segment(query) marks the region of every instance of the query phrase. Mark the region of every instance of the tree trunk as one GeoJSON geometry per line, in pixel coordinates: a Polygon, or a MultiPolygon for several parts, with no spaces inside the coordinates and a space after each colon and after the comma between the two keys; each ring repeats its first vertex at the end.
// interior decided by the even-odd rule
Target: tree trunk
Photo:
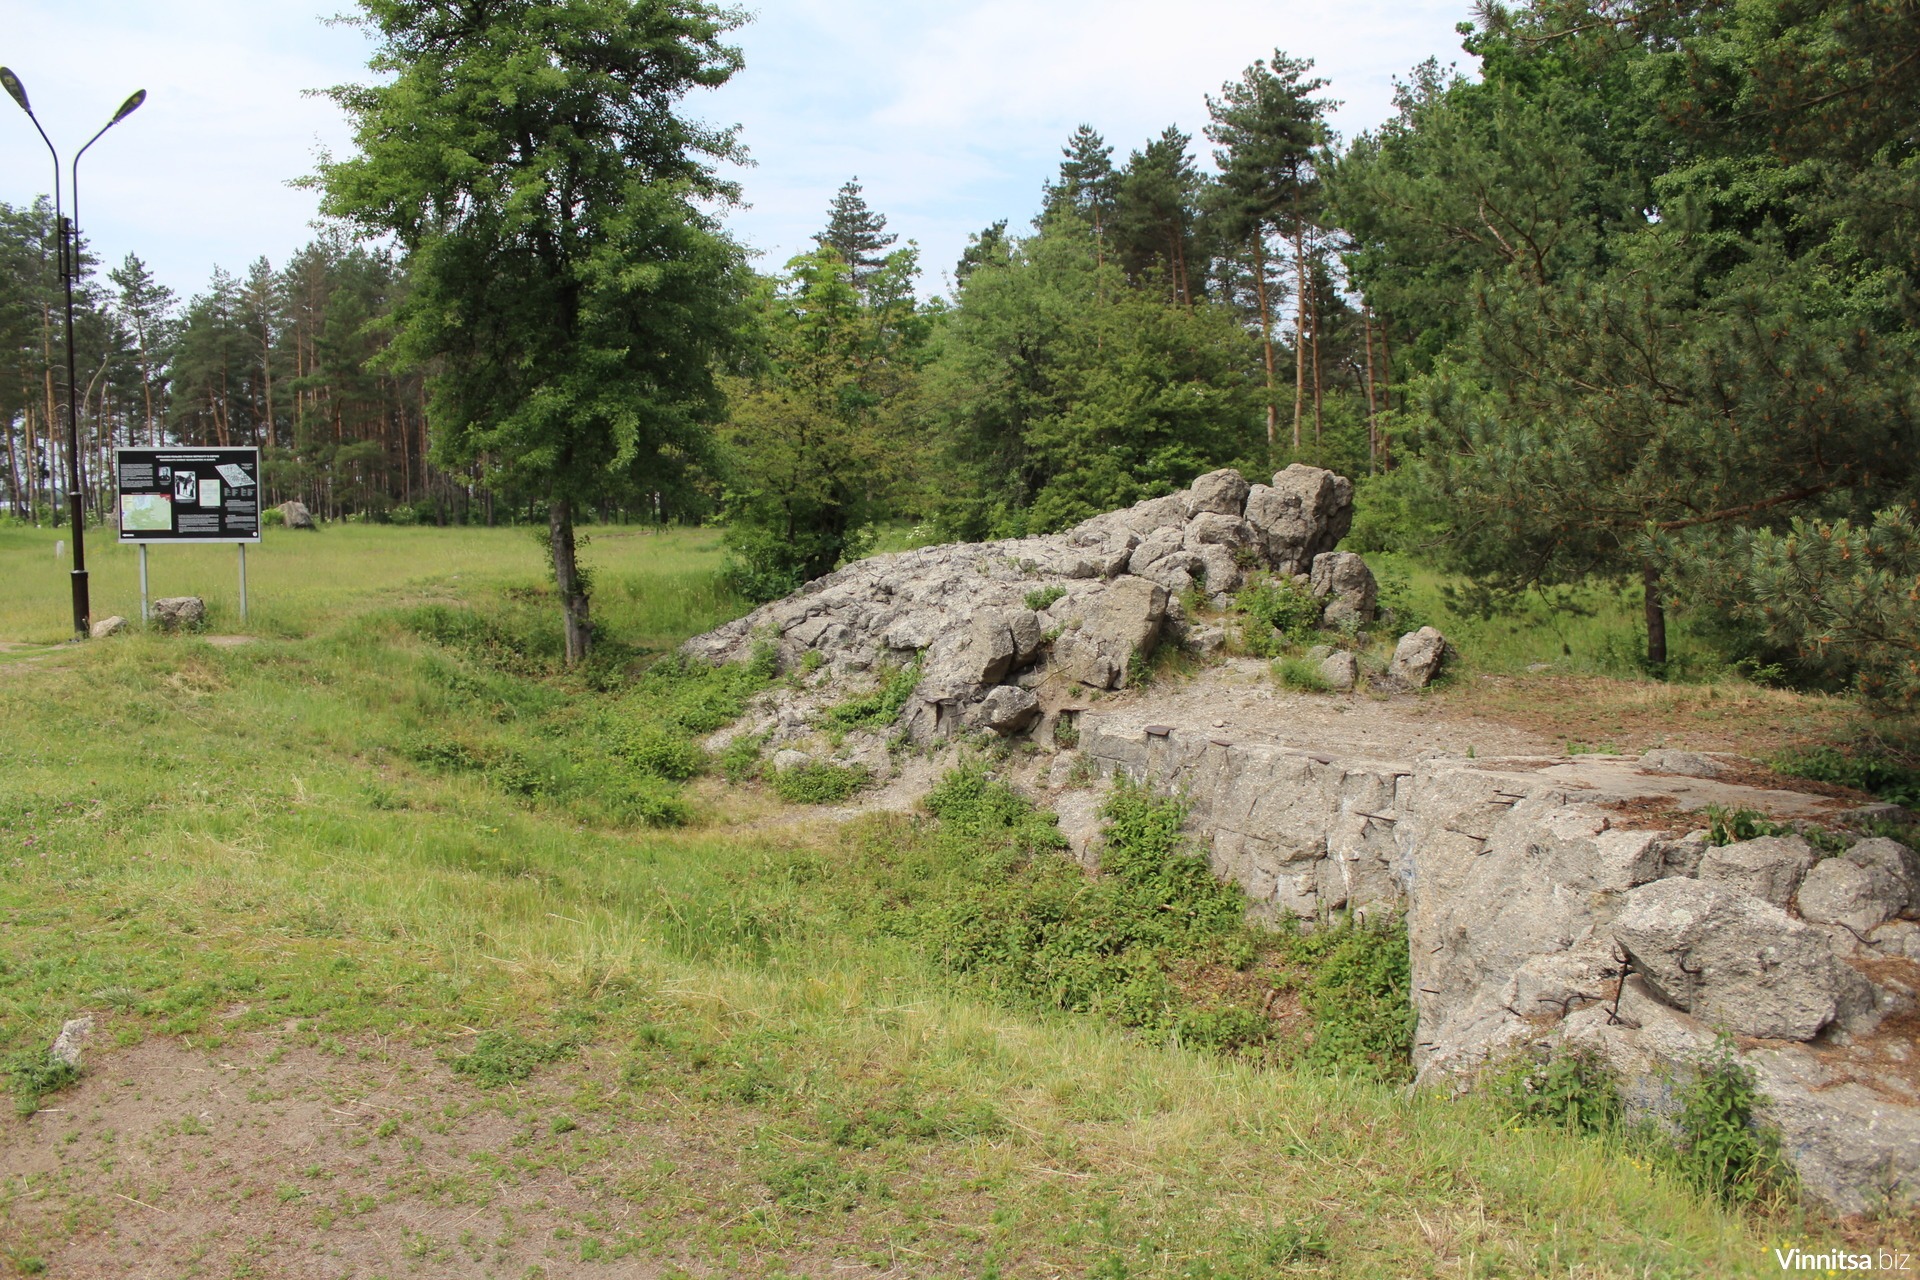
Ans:
{"type": "Polygon", "coordinates": [[[1256,292],[1261,324],[1266,384],[1266,429],[1270,463],[1277,441],[1277,409],[1275,375],[1275,357],[1272,336],[1272,319],[1265,272],[1264,247],[1264,226],[1257,226],[1254,239],[1254,257],[1256,292]]]}
{"type": "Polygon", "coordinates": [[[1368,415],[1369,453],[1370,473],[1377,473],[1379,469],[1379,431],[1375,387],[1375,375],[1373,349],[1373,329],[1370,309],[1364,307],[1362,312],[1365,347],[1365,391],[1368,415]]]}
{"type": "Polygon", "coordinates": [[[565,629],[566,659],[569,666],[576,665],[587,657],[590,644],[589,599],[577,566],[575,537],[570,503],[564,498],[550,495],[549,508],[550,543],[556,584],[561,599],[565,629]]]}
{"type": "Polygon", "coordinates": [[[1292,430],[1292,447],[1297,454],[1301,446],[1301,439],[1306,373],[1306,336],[1307,314],[1306,266],[1304,252],[1304,225],[1296,220],[1294,243],[1296,263],[1296,285],[1297,299],[1295,344],[1296,350],[1295,391],[1292,430]]]}
{"type": "MultiPolygon", "coordinates": [[[[1313,291],[1310,313],[1312,340],[1312,356],[1314,437],[1317,448],[1321,443],[1323,431],[1323,402],[1320,325],[1321,321],[1320,302],[1317,286],[1313,291]]],[[[1317,257],[1317,244],[1314,250],[1317,257]]]]}
{"type": "Polygon", "coordinates": [[[1664,668],[1668,660],[1666,622],[1659,570],[1650,562],[1643,562],[1644,609],[1648,636],[1647,657],[1649,667],[1658,672],[1664,668]]]}

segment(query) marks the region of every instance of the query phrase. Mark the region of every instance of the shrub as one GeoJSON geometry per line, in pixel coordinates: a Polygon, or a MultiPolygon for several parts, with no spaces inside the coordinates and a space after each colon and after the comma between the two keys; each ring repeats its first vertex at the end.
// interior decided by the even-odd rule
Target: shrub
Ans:
{"type": "Polygon", "coordinates": [[[739,734],[731,740],[721,753],[721,767],[724,775],[730,783],[738,784],[759,777],[762,767],[761,754],[770,733],[755,734],[739,734]]]}
{"type": "Polygon", "coordinates": [[[1719,846],[1770,836],[1795,834],[1795,827],[1774,822],[1758,811],[1743,808],[1731,809],[1722,806],[1708,805],[1703,810],[1709,818],[1708,843],[1719,846]]]}
{"type": "Polygon", "coordinates": [[[829,708],[823,713],[822,722],[826,727],[843,730],[883,728],[893,723],[920,680],[921,661],[917,658],[905,667],[884,673],[878,686],[872,691],[829,708]]]}
{"type": "Polygon", "coordinates": [[[1310,587],[1290,578],[1265,578],[1249,585],[1236,594],[1233,608],[1244,616],[1243,641],[1248,652],[1259,657],[1275,657],[1285,644],[1303,642],[1320,625],[1324,603],[1313,596],[1310,587]]]}
{"type": "Polygon", "coordinates": [[[5,1058],[4,1070],[9,1088],[14,1097],[16,1112],[28,1116],[38,1109],[41,1098],[76,1083],[80,1077],[78,1069],[43,1049],[26,1049],[5,1058]]]}
{"type": "Polygon", "coordinates": [[[1332,686],[1321,673],[1319,664],[1303,658],[1285,657],[1274,662],[1273,673],[1278,683],[1284,688],[1300,692],[1325,693],[1332,691],[1332,686]]]}
{"type": "Polygon", "coordinates": [[[1881,800],[1911,808],[1920,808],[1920,771],[1885,754],[1865,750],[1843,751],[1829,744],[1787,753],[1773,763],[1780,773],[1845,786],[1871,794],[1881,800]]]}
{"type": "Polygon", "coordinates": [[[1291,946],[1292,957],[1310,970],[1301,996],[1314,1021],[1313,1038],[1304,1055],[1310,1063],[1332,1070],[1353,1072],[1396,1082],[1410,1079],[1416,1015],[1411,1000],[1411,965],[1405,921],[1398,913],[1375,913],[1363,917],[1343,916],[1310,934],[1297,935],[1291,946]]]}
{"type": "Polygon", "coordinates": [[[871,775],[864,767],[835,765],[828,763],[810,763],[776,771],[772,779],[773,789],[785,802],[799,804],[829,804],[844,801],[868,784],[871,775]]]}
{"type": "Polygon", "coordinates": [[[705,768],[705,754],[693,741],[672,735],[659,728],[650,726],[638,729],[617,745],[617,752],[642,772],[668,781],[684,781],[698,775],[705,768]]]}
{"type": "Polygon", "coordinates": [[[1583,1047],[1554,1053],[1543,1060],[1519,1059],[1493,1076],[1488,1090],[1502,1110],[1517,1119],[1594,1135],[1617,1130],[1623,1121],[1624,1105],[1612,1072],[1594,1051],[1583,1047]]]}
{"type": "Polygon", "coordinates": [[[1782,1156],[1779,1134],[1755,1121],[1754,1110],[1763,1102],[1750,1069],[1740,1062],[1730,1045],[1723,1043],[1715,1053],[1697,1064],[1693,1080],[1679,1091],[1680,1111],[1675,1120],[1680,1139],[1670,1158],[1680,1173],[1702,1191],[1734,1207],[1784,1198],[1793,1190],[1793,1172],[1782,1156]]]}
{"type": "Polygon", "coordinates": [[[473,1076],[484,1087],[496,1087],[525,1080],[540,1066],[573,1056],[576,1046],[567,1042],[548,1044],[526,1038],[513,1031],[483,1033],[478,1039],[471,1053],[450,1058],[449,1065],[455,1073],[473,1076]]]}
{"type": "Polygon", "coordinates": [[[1067,594],[1066,587],[1056,584],[1025,593],[1024,601],[1027,607],[1036,612],[1043,612],[1067,594]]]}

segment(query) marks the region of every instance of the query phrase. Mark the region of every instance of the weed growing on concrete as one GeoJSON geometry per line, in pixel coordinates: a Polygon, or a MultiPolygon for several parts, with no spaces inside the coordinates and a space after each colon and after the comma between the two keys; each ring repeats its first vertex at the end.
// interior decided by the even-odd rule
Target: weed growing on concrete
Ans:
{"type": "Polygon", "coordinates": [[[1679,1090],[1680,1111],[1675,1119],[1679,1140],[1667,1157],[1678,1171],[1698,1189],[1733,1207],[1787,1199],[1793,1188],[1792,1170],[1783,1157],[1778,1133],[1757,1120],[1754,1111],[1763,1101],[1751,1070],[1742,1063],[1730,1045],[1724,1044],[1696,1065],[1694,1078],[1679,1090]]]}
{"type": "Polygon", "coordinates": [[[1289,958],[1307,969],[1301,997],[1315,1024],[1305,1052],[1306,1061],[1325,1069],[1394,1081],[1409,1080],[1416,1018],[1411,999],[1411,969],[1406,923],[1399,913],[1375,912],[1360,916],[1344,914],[1311,933],[1297,933],[1288,941],[1289,958]]]}
{"type": "Polygon", "coordinates": [[[1273,664],[1273,674],[1279,686],[1293,691],[1311,693],[1326,693],[1332,691],[1332,686],[1322,674],[1317,663],[1301,657],[1282,657],[1273,664]]]}
{"type": "Polygon", "coordinates": [[[1505,1114],[1522,1122],[1548,1125],[1590,1135],[1616,1132],[1623,1122],[1624,1106],[1614,1075],[1603,1060],[1589,1048],[1561,1048],[1543,1058],[1520,1057],[1490,1074],[1486,1090],[1505,1114]]]}
{"type": "Polygon", "coordinates": [[[844,730],[885,728],[893,723],[920,680],[921,661],[917,658],[905,667],[884,673],[878,686],[872,691],[829,708],[822,714],[822,724],[829,728],[844,730]]]}
{"type": "Polygon", "coordinates": [[[1258,657],[1277,657],[1287,645],[1304,643],[1318,629],[1325,603],[1314,597],[1309,587],[1291,578],[1267,577],[1251,583],[1234,596],[1234,610],[1243,615],[1242,642],[1247,652],[1258,657]]]}

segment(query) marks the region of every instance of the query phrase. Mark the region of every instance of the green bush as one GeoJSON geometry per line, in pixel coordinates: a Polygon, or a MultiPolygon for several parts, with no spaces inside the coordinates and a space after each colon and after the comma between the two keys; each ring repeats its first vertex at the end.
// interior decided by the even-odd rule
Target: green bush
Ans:
{"type": "Polygon", "coordinates": [[[838,803],[851,797],[871,781],[870,773],[863,767],[835,765],[830,763],[810,763],[775,771],[771,785],[778,796],[789,803],[817,805],[838,803]]]}
{"type": "Polygon", "coordinates": [[[1871,794],[1880,800],[1920,810],[1920,770],[1882,753],[1858,749],[1846,752],[1832,745],[1822,745],[1787,753],[1773,763],[1782,774],[1853,788],[1871,794]]]}
{"type": "Polygon", "coordinates": [[[1320,624],[1325,603],[1313,596],[1309,587],[1290,578],[1269,577],[1252,583],[1234,596],[1234,609],[1243,616],[1243,642],[1248,652],[1259,657],[1276,657],[1286,645],[1301,643],[1311,636],[1320,624]]]}
{"type": "Polygon", "coordinates": [[[723,774],[730,783],[739,784],[759,777],[762,769],[762,751],[770,734],[743,734],[735,736],[722,751],[720,761],[723,774]]]}
{"type": "Polygon", "coordinates": [[[1360,918],[1344,915],[1311,933],[1295,935],[1290,948],[1292,958],[1310,971],[1302,992],[1303,1002],[1314,1021],[1313,1039],[1306,1049],[1305,1059],[1316,1066],[1398,1082],[1410,1079],[1416,1016],[1412,1003],[1410,954],[1405,920],[1398,913],[1373,913],[1360,918]]]}
{"type": "Polygon", "coordinates": [[[905,667],[883,673],[879,685],[872,691],[829,708],[822,714],[822,722],[825,727],[843,730],[884,728],[892,724],[920,681],[921,663],[917,658],[905,667]]]}
{"type": "Polygon", "coordinates": [[[616,745],[617,752],[642,772],[668,781],[686,781],[702,772],[706,763],[705,753],[693,742],[655,726],[646,726],[638,729],[616,745]]]}
{"type": "Polygon", "coordinates": [[[1613,1074],[1595,1052],[1585,1047],[1555,1052],[1541,1061],[1521,1058],[1492,1075],[1488,1091],[1502,1110],[1518,1120],[1590,1134],[1614,1132],[1623,1124],[1624,1105],[1613,1074]]]}
{"type": "Polygon", "coordinates": [[[1708,805],[1702,810],[1709,818],[1708,840],[1711,845],[1720,846],[1764,837],[1795,834],[1797,830],[1790,825],[1774,822],[1758,811],[1744,808],[1729,809],[1723,806],[1708,805]]]}
{"type": "Polygon", "coordinates": [[[27,1049],[10,1054],[4,1061],[4,1073],[18,1113],[26,1116],[36,1111],[42,1098],[76,1083],[81,1078],[78,1069],[54,1056],[46,1049],[27,1049]]]}
{"type": "Polygon", "coordinates": [[[1725,1043],[1715,1053],[1697,1064],[1693,1079],[1679,1091],[1680,1109],[1676,1119],[1679,1140],[1670,1158],[1680,1173],[1701,1190],[1734,1207],[1786,1198],[1793,1190],[1793,1173],[1782,1155],[1779,1134],[1756,1121],[1754,1111],[1763,1101],[1751,1072],[1725,1043]]]}
{"type": "Polygon", "coordinates": [[[1024,601],[1027,607],[1036,612],[1043,612],[1067,594],[1067,589],[1063,586],[1057,584],[1025,593],[1024,601]]]}
{"type": "Polygon", "coordinates": [[[482,1033],[471,1053],[450,1058],[448,1064],[455,1073],[473,1076],[484,1087],[496,1087],[527,1080],[539,1066],[573,1056],[577,1047],[569,1042],[545,1043],[531,1040],[511,1031],[482,1033]]]}
{"type": "Polygon", "coordinates": [[[1295,691],[1313,693],[1326,693],[1332,691],[1332,686],[1321,673],[1319,664],[1304,658],[1294,657],[1282,657],[1273,664],[1273,672],[1277,682],[1284,688],[1295,691]]]}

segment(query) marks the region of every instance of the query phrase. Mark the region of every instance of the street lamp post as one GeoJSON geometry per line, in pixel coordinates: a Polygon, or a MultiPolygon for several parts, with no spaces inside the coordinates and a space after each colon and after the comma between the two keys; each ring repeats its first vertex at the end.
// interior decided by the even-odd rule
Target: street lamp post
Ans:
{"type": "Polygon", "coordinates": [[[64,284],[68,419],[67,476],[68,501],[74,554],[71,582],[73,624],[76,638],[87,638],[90,627],[89,577],[85,561],[84,536],[84,504],[80,481],[76,357],[74,337],[73,288],[79,250],[77,169],[80,158],[109,129],[128,116],[146,100],[145,89],[130,95],[112,118],[76,154],[68,170],[74,197],[74,218],[70,221],[64,215],[61,203],[60,160],[57,152],[34,113],[22,82],[12,70],[0,66],[0,84],[30,118],[53,158],[57,233],[59,237],[59,265],[64,284]]]}

